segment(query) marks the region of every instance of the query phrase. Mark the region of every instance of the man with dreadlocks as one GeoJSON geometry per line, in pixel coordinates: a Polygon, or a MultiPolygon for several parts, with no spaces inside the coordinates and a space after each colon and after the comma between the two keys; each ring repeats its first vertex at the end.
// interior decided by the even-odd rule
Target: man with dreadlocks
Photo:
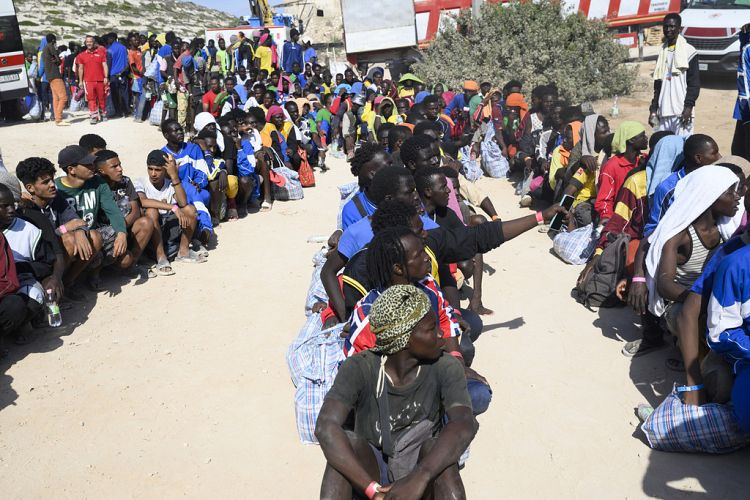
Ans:
{"type": "MultiPolygon", "coordinates": [[[[341,320],[345,320],[343,299],[336,276],[350,258],[370,241],[372,237],[372,230],[368,216],[347,227],[341,236],[335,251],[330,252],[321,272],[321,279],[337,317],[341,320]]],[[[407,170],[397,167],[386,167],[380,169],[373,177],[368,193],[369,199],[377,206],[384,201],[390,199],[398,199],[421,208],[421,202],[417,194],[413,177],[407,170]]],[[[437,224],[428,219],[424,219],[425,227],[429,229],[437,228],[437,224]]]]}
{"type": "MultiPolygon", "coordinates": [[[[355,305],[350,322],[350,333],[345,342],[344,350],[347,357],[375,346],[375,338],[369,318],[372,305],[376,300],[388,287],[399,284],[411,284],[423,291],[429,297],[433,310],[438,316],[438,326],[445,341],[444,350],[461,361],[465,368],[474,414],[478,415],[486,411],[489,405],[492,393],[487,380],[470,368],[471,360],[465,361],[459,341],[463,329],[467,330],[468,324],[460,320],[461,314],[448,303],[435,277],[431,274],[432,260],[428,254],[421,234],[414,232],[422,227],[415,228],[403,225],[380,229],[367,249],[366,264],[371,286],[370,291],[355,305]]],[[[467,345],[473,358],[473,347],[469,341],[467,345]]],[[[472,331],[464,331],[466,338],[470,337],[472,331]]]]}
{"type": "MultiPolygon", "coordinates": [[[[471,405],[460,361],[443,351],[444,340],[438,333],[436,317],[428,297],[419,288],[406,284],[399,284],[386,289],[373,305],[370,314],[370,324],[376,339],[374,347],[345,361],[324,401],[316,424],[316,434],[327,461],[320,496],[327,499],[351,499],[354,494],[381,499],[387,494],[394,498],[420,499],[425,495],[438,498],[465,498],[465,491],[458,471],[458,460],[477,432],[478,425],[471,412],[471,405]],[[354,431],[345,431],[344,426],[351,411],[356,415],[354,431]]],[[[416,255],[405,264],[416,275],[426,269],[426,259],[416,255]]]]}
{"type": "Polygon", "coordinates": [[[342,229],[344,230],[352,224],[364,218],[372,215],[376,209],[376,205],[367,195],[372,179],[377,171],[384,167],[389,167],[393,164],[391,157],[380,144],[365,141],[357,150],[351,162],[351,173],[358,178],[359,192],[342,207],[342,229]]]}

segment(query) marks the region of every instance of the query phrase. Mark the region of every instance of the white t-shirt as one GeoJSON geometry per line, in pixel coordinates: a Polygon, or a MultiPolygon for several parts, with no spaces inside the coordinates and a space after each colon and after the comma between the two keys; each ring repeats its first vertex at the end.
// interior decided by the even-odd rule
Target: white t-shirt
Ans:
{"type": "MultiPolygon", "coordinates": [[[[165,178],[164,184],[161,189],[158,189],[151,184],[150,179],[146,177],[142,177],[134,180],[134,186],[137,193],[144,193],[147,198],[173,205],[176,203],[175,194],[175,190],[169,178],[165,178]]],[[[159,213],[162,215],[166,215],[170,210],[159,209],[159,213]]]]}
{"type": "Polygon", "coordinates": [[[674,50],[667,50],[666,59],[666,67],[665,74],[662,81],[662,87],[659,102],[659,115],[662,117],[680,116],[684,109],[684,102],[687,90],[686,71],[681,71],[679,75],[673,75],[674,50]]]}

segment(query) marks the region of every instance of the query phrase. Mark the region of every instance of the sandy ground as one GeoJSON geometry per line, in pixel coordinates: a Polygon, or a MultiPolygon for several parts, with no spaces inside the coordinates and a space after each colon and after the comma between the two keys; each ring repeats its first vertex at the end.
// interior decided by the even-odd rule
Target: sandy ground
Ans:
{"type": "MultiPolygon", "coordinates": [[[[295,430],[292,387],[285,363],[285,351],[303,323],[303,304],[316,246],[305,242],[308,236],[329,233],[335,225],[338,186],[351,178],[344,161],[332,160],[332,172],[318,176],[318,185],[300,203],[277,203],[271,213],[254,215],[218,228],[219,243],[207,264],[176,266],[178,275],[130,282],[113,274],[106,279],[109,292],[91,296],[88,304],[62,314],[68,327],[39,333],[33,343],[13,350],[0,366],[0,478],[4,498],[316,498],[324,461],[318,447],[300,445],[295,430]]],[[[633,409],[640,402],[658,403],[676,378],[663,366],[668,350],[630,361],[619,353],[623,342],[639,337],[634,315],[626,309],[605,309],[595,315],[568,297],[580,268],[565,265],[551,254],[549,237],[533,230],[487,255],[484,303],[496,312],[486,319],[474,367],[492,382],[495,398],[488,412],[479,418],[481,427],[463,476],[470,498],[698,498],[747,498],[750,450],[719,457],[655,453],[644,443],[633,409]]],[[[100,134],[119,152],[129,176],[145,175],[145,154],[164,143],[157,129],[122,119],[91,127],[84,121],[64,130],[49,124],[23,124],[0,129],[0,146],[9,167],[30,154],[56,159],[57,151],[88,131],[100,134]]],[[[715,136],[726,153],[731,140],[732,81],[711,83],[702,93],[697,110],[698,130],[715,136]]],[[[528,214],[518,206],[510,184],[503,180],[481,179],[504,219],[528,214]]],[[[633,117],[646,121],[648,95],[638,93],[621,101],[621,119],[633,117]]],[[[609,112],[610,102],[597,104],[597,110],[609,112]]]]}

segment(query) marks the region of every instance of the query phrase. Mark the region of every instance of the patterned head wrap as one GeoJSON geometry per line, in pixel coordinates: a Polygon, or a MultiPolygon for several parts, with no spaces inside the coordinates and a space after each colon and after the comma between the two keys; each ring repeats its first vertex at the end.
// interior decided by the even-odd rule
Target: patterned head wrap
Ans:
{"type": "Polygon", "coordinates": [[[388,355],[394,354],[404,349],[415,326],[431,309],[430,301],[424,292],[411,285],[394,285],[385,290],[375,301],[370,312],[369,319],[371,331],[376,337],[376,344],[371,351],[388,355]]]}

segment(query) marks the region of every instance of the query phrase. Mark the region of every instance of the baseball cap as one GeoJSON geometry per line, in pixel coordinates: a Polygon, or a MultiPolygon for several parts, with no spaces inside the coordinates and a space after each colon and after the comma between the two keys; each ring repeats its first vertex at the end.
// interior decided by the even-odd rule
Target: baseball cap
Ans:
{"type": "Polygon", "coordinates": [[[162,166],[166,165],[165,154],[162,150],[152,150],[147,157],[147,165],[158,166],[162,166]]]}
{"type": "Polygon", "coordinates": [[[78,145],[69,145],[61,150],[58,155],[58,163],[60,167],[64,169],[69,166],[78,164],[85,165],[94,165],[95,155],[89,154],[87,150],[78,145]]]}

